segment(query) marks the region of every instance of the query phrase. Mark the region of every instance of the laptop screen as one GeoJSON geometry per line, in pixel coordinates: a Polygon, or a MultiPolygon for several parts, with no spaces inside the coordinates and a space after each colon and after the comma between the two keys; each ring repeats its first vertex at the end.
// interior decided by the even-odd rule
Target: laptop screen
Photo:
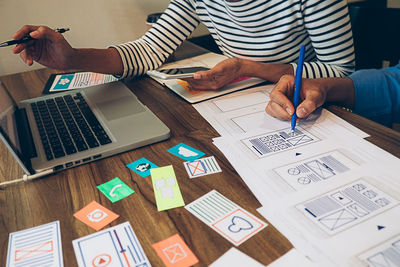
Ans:
{"type": "Polygon", "coordinates": [[[6,146],[12,151],[10,151],[13,155],[19,157],[15,159],[21,164],[26,162],[22,156],[21,148],[18,135],[17,129],[16,116],[17,106],[13,99],[10,96],[8,92],[3,83],[2,84],[0,80],[0,130],[1,136],[6,146]]]}

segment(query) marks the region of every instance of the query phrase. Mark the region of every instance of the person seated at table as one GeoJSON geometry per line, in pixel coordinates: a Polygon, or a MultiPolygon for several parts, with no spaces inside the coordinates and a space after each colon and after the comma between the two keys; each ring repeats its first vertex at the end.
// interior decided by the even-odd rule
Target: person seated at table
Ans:
{"type": "MultiPolygon", "coordinates": [[[[172,0],[167,8],[154,25],[138,40],[102,49],[73,49],[62,35],[44,26],[24,26],[12,37],[18,40],[29,34],[36,39],[26,44],[19,44],[13,49],[13,53],[20,53],[22,59],[30,66],[35,61],[47,67],[58,69],[74,69],[112,74],[120,78],[132,77],[145,74],[149,70],[159,68],[185,39],[191,35],[200,22],[206,26],[222,52],[230,58],[240,58],[245,61],[253,61],[264,62],[265,72],[264,79],[276,83],[283,74],[293,74],[297,60],[299,48],[303,43],[306,47],[305,64],[305,75],[310,78],[327,77],[343,77],[354,71],[354,55],[353,40],[346,0],[275,1],[259,0],[224,0],[220,1],[210,0],[197,1],[183,0],[172,0]]],[[[187,80],[197,89],[216,89],[238,78],[241,73],[232,71],[229,76],[219,72],[216,68],[204,80],[201,75],[194,79],[187,80]]]]}
{"type": "MultiPolygon", "coordinates": [[[[303,79],[301,91],[301,95],[302,101],[297,108],[296,111],[298,118],[305,118],[317,108],[321,106],[325,103],[332,103],[341,105],[350,109],[355,113],[391,128],[393,123],[400,123],[400,62],[397,66],[380,69],[371,69],[359,70],[344,78],[333,78],[303,79]]],[[[291,100],[294,90],[294,79],[293,75],[283,75],[270,94],[270,100],[266,107],[266,112],[272,116],[284,120],[289,120],[294,111],[294,108],[291,100]]]]}

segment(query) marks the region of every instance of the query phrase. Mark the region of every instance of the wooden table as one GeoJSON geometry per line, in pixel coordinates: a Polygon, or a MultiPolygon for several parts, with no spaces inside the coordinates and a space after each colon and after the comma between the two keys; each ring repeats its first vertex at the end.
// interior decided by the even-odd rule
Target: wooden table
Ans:
{"type": "MultiPolygon", "coordinates": [[[[183,207],[161,212],[157,211],[152,185],[150,177],[143,178],[124,166],[144,156],[159,166],[173,165],[184,201],[188,204],[211,190],[215,189],[239,205],[261,218],[256,211],[260,204],[220,151],[212,143],[212,138],[218,136],[217,132],[201,117],[193,107],[170,91],[149,78],[139,78],[127,83],[128,87],[171,129],[171,136],[168,140],[61,172],[39,180],[6,188],[0,191],[0,263],[4,265],[7,257],[8,235],[12,232],[59,220],[61,225],[61,233],[64,262],[65,266],[77,266],[71,240],[96,232],[72,216],[73,214],[94,200],[121,216],[110,225],[114,226],[129,220],[144,250],[153,266],[164,266],[153,249],[152,244],[179,233],[200,261],[196,266],[207,266],[218,258],[233,245],[191,214],[183,207]],[[223,171],[219,173],[195,179],[189,179],[181,160],[166,150],[181,142],[205,152],[207,156],[215,156],[223,171]],[[136,192],[132,195],[113,204],[95,187],[115,177],[119,177],[136,192]]],[[[263,264],[268,264],[288,251],[293,245],[272,226],[270,225],[237,248],[263,264]]],[[[400,134],[392,130],[376,124],[337,107],[329,107],[330,110],[371,135],[368,140],[400,157],[400,134]]],[[[39,70],[0,77],[16,101],[39,96],[50,74],[56,72],[48,69],[39,70]]],[[[0,144],[1,161],[0,166],[0,181],[22,177],[22,171],[4,145],[0,144]]]]}

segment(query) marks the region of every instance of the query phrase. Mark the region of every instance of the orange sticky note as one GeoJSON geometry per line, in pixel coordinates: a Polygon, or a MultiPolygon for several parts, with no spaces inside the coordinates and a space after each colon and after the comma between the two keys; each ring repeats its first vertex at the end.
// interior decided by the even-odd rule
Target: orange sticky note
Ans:
{"type": "Polygon", "coordinates": [[[199,262],[197,258],[179,235],[180,234],[176,234],[164,240],[159,242],[152,245],[158,255],[162,260],[167,267],[184,267],[191,266],[199,262]]]}
{"type": "Polygon", "coordinates": [[[95,201],[93,201],[73,215],[75,217],[84,223],[91,227],[97,231],[101,229],[105,226],[113,221],[119,217],[119,215],[109,210],[101,205],[95,201]]]}

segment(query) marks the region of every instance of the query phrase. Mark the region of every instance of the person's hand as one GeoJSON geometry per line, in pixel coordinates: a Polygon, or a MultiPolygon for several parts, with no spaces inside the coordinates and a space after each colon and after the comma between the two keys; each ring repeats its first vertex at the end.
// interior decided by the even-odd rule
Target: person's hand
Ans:
{"type": "Polygon", "coordinates": [[[15,40],[20,39],[28,35],[35,39],[26,43],[16,45],[13,49],[13,53],[20,54],[20,56],[25,63],[30,66],[35,61],[47,67],[58,69],[65,69],[72,68],[72,63],[74,50],[64,38],[61,34],[45,26],[38,26],[24,25],[13,37],[15,40]]]}
{"type": "Polygon", "coordinates": [[[198,90],[217,90],[234,80],[241,77],[241,68],[242,60],[235,58],[229,58],[219,63],[211,69],[207,71],[202,71],[196,72],[192,78],[188,78],[182,79],[188,82],[193,89],[198,90]]]}
{"type": "MultiPolygon", "coordinates": [[[[282,120],[290,120],[292,115],[294,112],[294,107],[291,100],[293,97],[295,84],[293,75],[283,75],[270,94],[270,100],[265,109],[268,114],[282,120]]],[[[296,112],[298,118],[305,118],[324,103],[327,95],[327,91],[323,83],[320,80],[304,79],[302,81],[302,86],[300,94],[301,102],[298,106],[296,112]]]]}

